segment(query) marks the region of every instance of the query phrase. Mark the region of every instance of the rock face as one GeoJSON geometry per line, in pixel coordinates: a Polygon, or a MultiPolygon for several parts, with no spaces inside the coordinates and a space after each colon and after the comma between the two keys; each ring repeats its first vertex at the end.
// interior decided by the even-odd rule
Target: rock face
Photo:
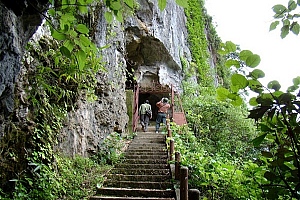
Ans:
{"type": "Polygon", "coordinates": [[[177,91],[181,91],[182,69],[180,58],[182,57],[190,61],[191,57],[187,42],[187,37],[186,20],[183,8],[179,7],[174,1],[168,1],[167,8],[163,11],[158,10],[157,1],[140,0],[139,2],[140,6],[134,17],[129,18],[125,23],[126,45],[126,50],[128,62],[131,64],[135,71],[135,76],[137,79],[137,83],[145,87],[150,84],[153,80],[157,81],[162,85],[173,86],[177,91]]]}
{"type": "Polygon", "coordinates": [[[68,119],[67,126],[63,129],[59,146],[60,150],[71,155],[77,154],[86,155],[90,152],[96,152],[103,139],[109,134],[114,131],[124,133],[128,122],[128,117],[126,113],[125,96],[126,71],[134,69],[134,75],[140,85],[146,87],[154,81],[158,81],[163,85],[173,86],[179,91],[181,90],[182,72],[180,57],[181,56],[188,60],[191,59],[190,53],[187,43],[187,31],[185,25],[185,19],[184,10],[172,1],[169,2],[165,11],[161,12],[157,6],[157,1],[153,1],[139,0],[140,8],[136,14],[127,18],[123,27],[118,23],[107,24],[104,18],[104,12],[96,13],[99,14],[95,29],[95,40],[99,48],[110,43],[109,47],[103,50],[103,58],[108,72],[96,75],[99,81],[97,94],[98,98],[97,102],[89,103],[83,100],[78,102],[78,109],[74,112],[69,114],[68,119]]]}
{"type": "Polygon", "coordinates": [[[32,0],[29,4],[24,1],[12,0],[2,0],[0,3],[0,48],[1,46],[0,55],[0,131],[1,135],[4,134],[6,119],[14,110],[14,103],[15,83],[21,67],[21,60],[24,53],[25,46],[40,24],[41,24],[43,11],[47,6],[48,1],[44,0],[38,1],[32,0]],[[35,5],[34,9],[32,5],[35,5]]]}
{"type": "MultiPolygon", "coordinates": [[[[69,155],[81,154],[87,157],[91,153],[96,152],[106,136],[115,131],[124,134],[128,123],[125,88],[132,89],[132,85],[125,84],[135,77],[136,82],[142,86],[148,86],[154,81],[167,86],[173,85],[177,91],[181,91],[182,72],[181,57],[191,61],[191,57],[187,42],[187,31],[185,25],[186,20],[183,9],[170,0],[164,12],[158,9],[157,0],[138,0],[139,10],[132,16],[128,16],[123,23],[115,22],[108,24],[104,17],[104,8],[99,9],[95,14],[94,39],[98,47],[110,45],[101,52],[107,72],[99,72],[96,76],[98,81],[96,90],[97,100],[89,103],[83,96],[76,101],[76,110],[69,112],[64,126],[58,139],[57,150],[69,155]]],[[[43,19],[40,14],[20,1],[0,1],[1,23],[0,41],[1,45],[0,58],[0,132],[4,133],[5,125],[9,120],[4,120],[6,116],[14,116],[15,120],[23,126],[29,126],[27,120],[28,108],[22,99],[25,92],[24,88],[26,84],[26,68],[21,66],[21,60],[24,53],[24,47],[43,19]],[[16,84],[19,91],[14,90],[16,84]],[[14,107],[15,101],[20,102],[14,107]],[[20,76],[16,80],[18,73],[20,76]]],[[[39,9],[43,10],[47,5],[48,0],[43,1],[34,1],[39,9]]]]}

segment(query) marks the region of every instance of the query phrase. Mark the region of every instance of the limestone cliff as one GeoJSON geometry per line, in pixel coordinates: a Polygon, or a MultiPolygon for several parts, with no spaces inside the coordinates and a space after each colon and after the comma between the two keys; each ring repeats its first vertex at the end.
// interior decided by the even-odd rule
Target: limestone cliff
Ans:
{"type": "MultiPolygon", "coordinates": [[[[124,134],[128,124],[128,118],[126,104],[126,89],[132,90],[135,82],[143,86],[151,85],[152,81],[156,81],[163,85],[169,86],[173,85],[177,91],[181,91],[182,71],[181,56],[190,61],[191,57],[187,42],[187,31],[185,25],[186,20],[183,8],[179,7],[174,1],[169,1],[165,10],[159,11],[156,0],[138,0],[138,9],[133,15],[128,14],[123,23],[115,22],[108,24],[104,17],[105,8],[101,7],[93,15],[93,38],[98,47],[110,45],[101,52],[107,72],[99,72],[96,76],[98,85],[96,90],[97,100],[92,102],[88,101],[82,96],[76,100],[74,110],[69,112],[58,139],[57,150],[69,155],[79,154],[86,156],[97,150],[106,136],[115,131],[124,134]],[[135,72],[130,74],[131,70],[135,72]]],[[[0,99],[1,103],[0,116],[0,140],[7,134],[12,126],[29,134],[33,129],[35,122],[30,121],[30,108],[26,99],[26,89],[28,85],[28,77],[33,70],[38,58],[32,58],[29,67],[21,64],[21,61],[25,51],[25,46],[43,20],[42,14],[47,6],[47,1],[30,1],[30,5],[22,1],[14,4],[15,1],[0,1],[1,17],[0,88],[0,99]]],[[[22,145],[26,150],[26,140],[22,145]]],[[[28,134],[25,138],[31,136],[28,134]]]]}

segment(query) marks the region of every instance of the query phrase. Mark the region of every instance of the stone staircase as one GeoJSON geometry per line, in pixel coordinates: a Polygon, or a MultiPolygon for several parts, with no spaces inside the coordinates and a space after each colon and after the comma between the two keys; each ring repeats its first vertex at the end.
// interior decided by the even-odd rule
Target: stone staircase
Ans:
{"type": "Polygon", "coordinates": [[[90,198],[90,200],[175,200],[176,196],[174,188],[171,180],[172,178],[170,166],[168,163],[168,152],[166,148],[165,135],[159,133],[157,134],[149,127],[150,132],[138,132],[137,135],[129,146],[125,153],[124,161],[114,167],[107,176],[107,178],[102,188],[97,188],[97,195],[90,198]]]}

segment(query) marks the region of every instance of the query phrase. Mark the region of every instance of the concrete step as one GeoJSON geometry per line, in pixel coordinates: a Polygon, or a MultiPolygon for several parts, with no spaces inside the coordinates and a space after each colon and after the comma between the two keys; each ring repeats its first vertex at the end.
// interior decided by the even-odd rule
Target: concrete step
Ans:
{"type": "Polygon", "coordinates": [[[168,175],[170,174],[170,170],[168,169],[135,169],[119,168],[115,168],[110,171],[110,174],[117,174],[134,175],[168,175]]]}
{"type": "Polygon", "coordinates": [[[151,182],[133,181],[116,181],[111,179],[107,179],[104,184],[105,187],[109,187],[126,188],[138,188],[155,189],[163,189],[161,190],[173,189],[173,184],[172,186],[171,182],[151,182]]]}
{"type": "Polygon", "coordinates": [[[122,163],[133,164],[168,164],[168,160],[166,159],[142,159],[144,160],[136,159],[127,159],[125,158],[122,163]]]}
{"type": "Polygon", "coordinates": [[[175,198],[161,198],[149,197],[151,198],[147,197],[112,197],[98,196],[94,196],[89,199],[91,200],[175,200],[175,198]]]}
{"type": "Polygon", "coordinates": [[[136,168],[143,169],[168,169],[170,168],[168,164],[131,164],[125,163],[121,163],[117,165],[116,164],[115,168],[119,168],[134,169],[138,169],[136,168]]]}
{"type": "Polygon", "coordinates": [[[129,156],[132,155],[165,155],[168,153],[165,151],[145,151],[141,150],[143,151],[137,150],[139,151],[126,151],[124,154],[125,158],[128,154],[129,156]]]}
{"type": "Polygon", "coordinates": [[[109,174],[106,176],[108,179],[112,179],[120,181],[142,181],[159,182],[163,182],[167,181],[171,179],[171,175],[162,176],[160,175],[150,175],[152,176],[146,175],[133,175],[115,174],[109,174]]]}
{"type": "Polygon", "coordinates": [[[162,155],[126,155],[125,158],[128,159],[166,159],[169,157],[165,154],[166,155],[160,154],[162,155]]]}
{"type": "Polygon", "coordinates": [[[175,190],[171,190],[151,189],[137,189],[121,188],[117,188],[103,187],[97,189],[97,194],[101,194],[105,196],[109,196],[126,197],[149,197],[170,198],[175,197],[175,190]]]}

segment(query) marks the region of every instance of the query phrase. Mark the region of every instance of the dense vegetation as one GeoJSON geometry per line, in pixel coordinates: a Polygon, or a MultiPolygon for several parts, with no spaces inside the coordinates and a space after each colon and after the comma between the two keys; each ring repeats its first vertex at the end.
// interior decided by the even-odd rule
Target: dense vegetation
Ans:
{"type": "MultiPolygon", "coordinates": [[[[187,16],[192,13],[187,20],[196,20],[193,14],[197,12],[197,20],[202,21],[188,23],[191,46],[196,47],[197,51],[192,48],[194,63],[190,66],[202,66],[197,75],[198,84],[191,84],[190,78],[194,75],[189,72],[195,72],[191,69],[184,71],[187,79],[184,83],[184,95],[183,100],[185,110],[188,114],[189,127],[182,127],[172,126],[176,143],[176,148],[182,155],[182,164],[188,166],[190,170],[190,187],[197,188],[202,191],[203,199],[300,199],[299,190],[300,180],[299,155],[299,96],[298,92],[300,81],[300,76],[293,79],[293,84],[286,92],[280,91],[280,84],[276,81],[272,81],[265,87],[259,82],[259,78],[264,78],[264,72],[255,68],[259,65],[260,57],[248,50],[240,50],[231,42],[222,43],[218,40],[212,45],[219,54],[217,61],[219,71],[225,72],[222,77],[225,81],[219,81],[222,86],[216,90],[211,85],[207,74],[216,75],[202,62],[211,58],[200,52],[206,48],[208,44],[196,42],[198,38],[192,33],[204,34],[204,25],[200,22],[209,21],[209,17],[201,5],[204,2],[191,0],[187,16]],[[249,101],[252,107],[249,114],[241,94],[248,89],[258,94],[249,101]]],[[[279,23],[280,18],[284,24],[281,30],[282,39],[291,31],[295,34],[299,34],[299,25],[295,20],[299,15],[290,13],[300,4],[290,0],[288,6],[278,5],[273,6],[275,22],[271,23],[270,30],[274,29],[279,23]]],[[[218,38],[210,28],[207,33],[211,35],[207,38],[218,38]]]]}
{"type": "MultiPolygon", "coordinates": [[[[299,94],[294,94],[300,83],[299,77],[294,79],[294,85],[286,92],[280,91],[280,84],[274,81],[264,88],[258,80],[264,73],[256,68],[247,75],[237,73],[247,66],[254,68],[259,64],[259,56],[249,51],[239,51],[231,41],[223,44],[211,24],[211,18],[207,14],[202,0],[189,0],[186,15],[188,19],[189,38],[193,59],[192,63],[188,63],[182,58],[185,74],[183,102],[189,125],[180,127],[172,125],[177,151],[181,152],[183,164],[190,168],[190,187],[197,188],[202,192],[203,199],[299,199],[300,186],[299,181],[300,168],[299,159],[299,94]],[[247,88],[258,93],[257,97],[250,100],[251,105],[256,107],[248,115],[246,106],[239,92],[247,88]],[[208,64],[211,57],[207,51],[209,45],[213,51],[217,65],[213,70],[208,64]],[[216,90],[214,80],[224,87],[216,90]],[[240,69],[232,71],[232,66],[240,69]],[[204,31],[206,27],[208,36],[204,31]]],[[[86,94],[92,101],[95,97],[93,93],[95,85],[93,74],[104,69],[100,62],[99,51],[92,42],[89,29],[82,16],[98,7],[86,6],[96,2],[91,0],[68,1],[63,0],[57,4],[54,0],[50,10],[48,22],[53,38],[57,40],[56,46],[50,46],[46,53],[42,52],[32,44],[28,44],[28,52],[40,56],[41,64],[33,71],[34,75],[29,80],[32,88],[28,88],[28,99],[32,108],[29,119],[35,122],[31,130],[22,130],[14,126],[2,141],[1,148],[2,155],[17,164],[11,165],[2,162],[1,166],[12,174],[16,168],[22,169],[20,173],[12,175],[16,178],[9,180],[11,188],[0,189],[1,199],[82,199],[93,194],[93,187],[103,181],[103,175],[118,159],[127,138],[122,138],[114,132],[103,142],[101,150],[94,157],[88,158],[77,157],[69,158],[53,151],[59,131],[67,112],[72,109],[72,105],[80,93],[86,94]],[[29,151],[22,147],[30,147],[29,151]],[[32,134],[29,139],[27,132],[32,134]],[[52,19],[58,24],[52,24],[52,19]]],[[[274,7],[276,21],[269,26],[272,31],[279,23],[280,18],[283,24],[281,37],[285,37],[290,31],[299,34],[299,25],[291,20],[300,16],[290,14],[300,3],[291,0],[287,7],[280,5],[274,7]]],[[[105,16],[108,21],[115,19],[123,21],[123,8],[134,9],[134,0],[116,1],[109,0],[104,3],[109,9],[105,16]]],[[[159,0],[159,8],[164,10],[167,0],[159,0]]],[[[179,5],[186,6],[186,1],[176,0],[179,5]]],[[[29,59],[24,59],[24,65],[30,67],[29,59]]]]}

